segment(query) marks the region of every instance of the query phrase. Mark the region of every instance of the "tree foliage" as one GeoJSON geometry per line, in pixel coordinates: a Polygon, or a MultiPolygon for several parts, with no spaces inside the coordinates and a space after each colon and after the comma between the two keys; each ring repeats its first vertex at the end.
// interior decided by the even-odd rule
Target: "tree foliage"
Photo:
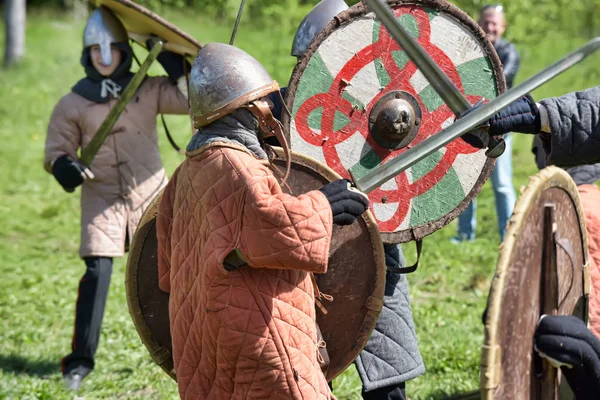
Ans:
{"type": "MultiPolygon", "coordinates": [[[[506,0],[498,2],[504,5],[508,26],[506,36],[517,43],[535,44],[557,34],[572,37],[590,38],[600,33],[600,0],[506,0]]],[[[318,0],[247,0],[245,17],[258,21],[276,21],[278,27],[285,30],[294,29],[303,17],[318,0]]],[[[150,9],[158,11],[165,8],[185,9],[229,21],[234,20],[241,0],[135,0],[150,9]]],[[[489,0],[454,0],[453,3],[476,19],[479,11],[489,0]]],[[[28,0],[28,6],[53,5],[67,9],[72,8],[74,3],[85,0],[28,0]]],[[[351,6],[359,0],[345,0],[351,6]]]]}

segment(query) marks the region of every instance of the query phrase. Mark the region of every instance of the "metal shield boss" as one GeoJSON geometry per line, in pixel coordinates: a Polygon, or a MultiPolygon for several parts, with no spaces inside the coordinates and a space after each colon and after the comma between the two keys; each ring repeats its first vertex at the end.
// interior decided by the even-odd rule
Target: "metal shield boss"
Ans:
{"type": "Polygon", "coordinates": [[[489,400],[512,399],[573,399],[574,397],[560,373],[533,350],[534,334],[541,315],[575,315],[584,321],[588,319],[587,302],[590,286],[587,241],[584,219],[584,212],[576,185],[566,171],[555,167],[547,167],[532,177],[518,199],[505,236],[489,295],[485,320],[485,338],[482,350],[480,377],[481,399],[489,400]]]}
{"type": "MultiPolygon", "coordinates": [[[[385,264],[382,241],[371,213],[366,212],[354,224],[347,226],[334,226],[331,243],[327,274],[315,275],[319,293],[316,297],[321,297],[316,312],[318,325],[325,341],[329,360],[326,377],[329,382],[343,372],[356,358],[366,344],[374,328],[383,304],[385,280],[385,264]]],[[[131,244],[126,273],[126,293],[130,312],[139,335],[155,362],[175,380],[176,376],[173,365],[169,317],[169,295],[160,290],[158,284],[158,265],[156,225],[156,215],[161,198],[162,192],[151,203],[142,217],[131,244]]],[[[318,188],[340,177],[333,170],[305,156],[292,153],[292,168],[283,191],[296,196],[318,188]]],[[[282,151],[276,149],[279,158],[273,162],[280,170],[285,170],[285,162],[282,157],[282,151]]]]}
{"type": "MultiPolygon", "coordinates": [[[[456,117],[372,12],[361,2],[337,15],[317,37],[295,68],[290,82],[286,101],[292,115],[283,117],[284,132],[293,151],[309,156],[331,168],[344,178],[350,178],[349,169],[358,178],[374,167],[385,163],[453,123],[456,117]]],[[[477,149],[460,140],[455,140],[370,193],[371,209],[385,243],[401,243],[421,238],[443,227],[460,214],[478,193],[493,169],[494,161],[485,156],[485,150],[477,149]]],[[[506,90],[500,62],[492,45],[475,22],[458,8],[444,1],[420,0],[410,2],[388,1],[396,17],[472,104],[482,99],[490,100],[506,90]]]]}

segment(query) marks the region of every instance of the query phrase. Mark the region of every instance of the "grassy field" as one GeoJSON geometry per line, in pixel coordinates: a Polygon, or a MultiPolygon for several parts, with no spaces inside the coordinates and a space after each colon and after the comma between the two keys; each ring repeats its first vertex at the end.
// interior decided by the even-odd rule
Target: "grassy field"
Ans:
{"type": "MultiPolygon", "coordinates": [[[[83,23],[48,11],[29,14],[27,33],[27,56],[20,68],[0,72],[0,333],[0,399],[67,399],[75,397],[63,389],[58,363],[70,347],[77,284],[85,268],[77,255],[79,236],[79,196],[65,193],[42,167],[43,148],[47,123],[53,106],[84,73],[79,65],[83,23]]],[[[409,396],[414,399],[440,399],[448,395],[477,388],[480,351],[483,335],[481,316],[497,258],[498,242],[493,196],[487,183],[478,199],[478,238],[473,242],[458,247],[448,243],[456,229],[455,223],[426,238],[421,268],[409,277],[413,306],[421,349],[427,368],[427,374],[407,384],[409,396]]],[[[116,260],[95,371],[85,382],[77,398],[143,399],[168,399],[177,397],[176,385],[152,361],[138,337],[128,313],[125,297],[124,274],[125,259],[116,260]]],[[[280,82],[286,83],[295,63],[289,52],[292,37],[288,34],[273,34],[272,29],[242,25],[236,43],[257,57],[280,82]]],[[[523,58],[522,80],[585,41],[561,39],[557,34],[556,38],[534,48],[520,48],[523,58]]],[[[595,57],[535,93],[536,98],[559,94],[597,84],[599,58],[595,57]]],[[[205,43],[211,41],[228,41],[231,29],[204,18],[167,13],[167,18],[205,43]]],[[[514,141],[514,185],[518,190],[536,170],[530,151],[531,137],[519,136],[514,141]]],[[[340,399],[359,399],[360,383],[353,366],[334,382],[335,392],[340,399]]],[[[170,128],[180,144],[185,144],[191,132],[186,117],[168,117],[170,128]]],[[[170,174],[183,159],[172,150],[161,130],[159,134],[164,162],[170,174]]],[[[410,247],[409,258],[415,258],[410,247]]]]}

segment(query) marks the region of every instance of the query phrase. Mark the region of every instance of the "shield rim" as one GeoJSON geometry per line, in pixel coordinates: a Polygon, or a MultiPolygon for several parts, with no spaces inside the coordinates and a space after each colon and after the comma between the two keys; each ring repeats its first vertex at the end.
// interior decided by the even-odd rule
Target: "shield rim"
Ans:
{"type": "MultiPolygon", "coordinates": [[[[386,0],[389,7],[412,5],[432,8],[450,16],[469,30],[480,43],[489,58],[493,68],[493,73],[496,80],[497,97],[506,91],[506,82],[502,69],[502,65],[495,49],[485,33],[469,15],[454,5],[444,0],[386,0]]],[[[488,158],[483,166],[482,170],[476,182],[470,191],[455,209],[438,219],[419,226],[412,227],[396,232],[379,232],[384,243],[404,243],[421,239],[446,226],[461,214],[478,194],[492,173],[496,159],[488,158]]],[[[359,2],[336,16],[317,36],[307,50],[300,58],[293,71],[288,84],[288,90],[286,94],[285,105],[287,110],[291,110],[298,85],[291,86],[295,77],[302,75],[313,55],[324,41],[337,29],[342,26],[351,23],[354,19],[368,14],[372,12],[364,2],[359,2]]],[[[290,143],[290,134],[291,116],[284,112],[281,120],[288,143],[290,143]]]]}
{"type": "MultiPolygon", "coordinates": [[[[529,182],[522,192],[515,206],[514,211],[508,223],[504,242],[501,248],[495,274],[491,284],[488,299],[488,312],[485,324],[484,342],[482,347],[480,373],[480,390],[482,399],[493,400],[495,391],[500,384],[502,378],[499,370],[502,363],[502,356],[499,345],[499,322],[502,310],[502,301],[507,282],[513,251],[518,244],[518,238],[526,219],[522,217],[527,215],[535,205],[536,196],[549,188],[557,188],[565,190],[573,202],[579,221],[583,247],[583,286],[584,296],[589,295],[590,289],[588,242],[583,208],[576,184],[567,172],[560,168],[554,166],[550,166],[543,169],[535,175],[529,178],[529,182]]],[[[587,321],[589,315],[585,315],[587,321]]]]}
{"type": "MultiPolygon", "coordinates": [[[[204,46],[190,35],[171,23],[162,18],[157,14],[138,4],[130,0],[88,0],[88,3],[95,7],[103,6],[111,10],[124,25],[127,20],[120,9],[122,7],[151,20],[163,28],[168,30],[175,36],[179,37],[186,45],[176,44],[176,47],[170,48],[168,50],[184,56],[193,62],[198,52],[204,46]],[[188,53],[194,48],[194,53],[188,53]],[[187,51],[182,51],[184,46],[187,51]]],[[[145,48],[146,44],[139,41],[135,36],[137,32],[126,29],[129,38],[145,48]]]]}
{"type": "MultiPolygon", "coordinates": [[[[173,380],[177,381],[171,351],[157,342],[145,321],[137,293],[137,276],[139,261],[147,236],[155,227],[155,222],[159,204],[164,192],[164,187],[152,200],[141,218],[131,244],[126,265],[125,278],[125,285],[128,308],[138,335],[150,354],[153,361],[161,367],[173,380]]],[[[377,267],[375,275],[377,281],[370,296],[368,304],[363,305],[366,310],[360,329],[368,328],[368,332],[354,342],[353,352],[348,352],[345,358],[341,358],[340,365],[346,365],[334,374],[330,368],[326,377],[327,381],[331,381],[344,372],[354,361],[366,345],[375,327],[383,306],[385,290],[386,272],[385,256],[382,239],[375,220],[371,212],[367,209],[361,216],[368,230],[377,267]]],[[[336,172],[327,166],[305,155],[295,152],[291,152],[292,161],[316,172],[330,182],[341,178],[336,172]]],[[[284,160],[284,150],[278,147],[273,147],[278,160],[284,160]]]]}
{"type": "Polygon", "coordinates": [[[156,229],[156,218],[158,211],[158,207],[164,192],[164,187],[151,201],[139,222],[138,227],[132,239],[126,266],[125,277],[125,285],[128,308],[138,335],[155,363],[161,367],[173,380],[177,381],[174,369],[171,351],[158,343],[146,323],[137,292],[138,286],[137,276],[140,257],[147,238],[151,231],[156,229]]]}

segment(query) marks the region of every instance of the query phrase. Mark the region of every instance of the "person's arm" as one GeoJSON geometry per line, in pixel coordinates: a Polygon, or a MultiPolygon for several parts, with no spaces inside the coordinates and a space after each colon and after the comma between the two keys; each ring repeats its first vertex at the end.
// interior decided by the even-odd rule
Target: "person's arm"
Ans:
{"type": "Polygon", "coordinates": [[[52,113],[48,127],[45,145],[44,167],[47,172],[52,173],[52,168],[55,161],[59,158],[67,155],[76,160],[77,154],[81,141],[81,134],[78,123],[79,116],[78,109],[72,105],[67,97],[63,97],[55,107],[52,113]]]}
{"type": "MultiPolygon", "coordinates": [[[[177,87],[181,84],[184,88],[187,83],[179,81],[181,82],[179,84],[175,84],[168,80],[167,77],[161,76],[163,77],[157,77],[151,78],[151,84],[156,87],[152,89],[158,91],[157,96],[158,103],[157,108],[157,112],[160,114],[189,114],[189,108],[187,96],[187,93],[183,93],[180,87],[177,87]]],[[[185,77],[181,77],[180,80],[185,80],[185,77]]]]}
{"type": "Polygon", "coordinates": [[[506,107],[488,120],[490,135],[500,135],[512,132],[539,134],[548,157],[548,164],[552,164],[562,167],[567,167],[600,162],[600,86],[585,90],[571,93],[559,97],[543,99],[537,105],[530,95],[524,97],[506,107]]]}
{"type": "Polygon", "coordinates": [[[266,166],[255,162],[247,171],[242,179],[248,179],[243,207],[243,216],[238,243],[238,248],[244,259],[251,267],[281,269],[296,269],[319,273],[326,273],[333,225],[332,210],[326,196],[319,191],[312,191],[297,197],[283,193],[276,179],[266,166]]]}
{"type": "Polygon", "coordinates": [[[539,135],[546,142],[550,150],[548,157],[550,163],[563,167],[600,162],[600,86],[585,90],[571,93],[558,97],[545,99],[540,101],[540,114],[543,121],[543,114],[547,114],[547,124],[542,122],[542,131],[549,130],[549,134],[539,135]]]}
{"type": "Polygon", "coordinates": [[[93,178],[92,172],[78,161],[77,153],[81,144],[82,136],[78,122],[80,117],[78,109],[68,97],[64,97],[56,106],[52,114],[49,124],[46,139],[45,147],[44,166],[45,170],[52,174],[62,187],[68,192],[72,192],[88,178],[93,178]]]}

